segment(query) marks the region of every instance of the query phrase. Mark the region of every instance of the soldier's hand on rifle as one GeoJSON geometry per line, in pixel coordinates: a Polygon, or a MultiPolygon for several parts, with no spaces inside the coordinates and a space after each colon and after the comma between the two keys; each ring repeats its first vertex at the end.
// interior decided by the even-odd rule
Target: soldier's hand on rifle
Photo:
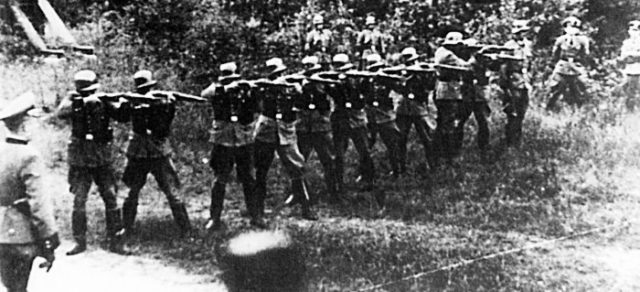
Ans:
{"type": "Polygon", "coordinates": [[[45,269],[47,273],[52,267],[55,260],[55,250],[60,244],[59,237],[57,233],[56,233],[51,236],[43,240],[39,243],[40,247],[40,256],[44,258],[45,262],[40,264],[39,267],[45,269]]]}

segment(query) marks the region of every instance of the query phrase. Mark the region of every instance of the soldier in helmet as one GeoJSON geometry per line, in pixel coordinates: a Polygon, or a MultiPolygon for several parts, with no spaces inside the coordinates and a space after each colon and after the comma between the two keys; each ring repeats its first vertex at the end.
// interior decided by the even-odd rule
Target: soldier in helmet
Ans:
{"type": "Polygon", "coordinates": [[[210,100],[213,111],[213,120],[210,141],[213,145],[210,161],[210,165],[214,172],[214,177],[211,194],[210,218],[206,226],[208,230],[219,230],[222,226],[221,216],[226,186],[230,178],[234,165],[236,166],[237,176],[242,185],[245,198],[246,207],[251,218],[250,223],[258,227],[266,227],[258,199],[255,192],[255,179],[253,167],[254,140],[253,136],[258,108],[257,100],[252,94],[247,84],[240,84],[237,80],[241,77],[236,73],[237,67],[236,62],[229,62],[220,65],[220,75],[217,82],[213,83],[202,92],[202,96],[210,100]]]}
{"type": "Polygon", "coordinates": [[[81,70],[74,75],[75,90],[65,97],[61,102],[57,110],[57,117],[71,120],[71,137],[68,149],[68,159],[69,167],[68,180],[70,187],[70,191],[74,196],[72,218],[72,232],[76,245],[66,255],[74,255],[85,251],[87,247],[86,234],[87,228],[86,204],[92,181],[96,184],[105,206],[107,231],[109,240],[109,250],[116,253],[124,254],[129,253],[123,248],[122,237],[122,219],[120,210],[117,205],[116,192],[116,183],[112,167],[111,146],[113,135],[110,123],[111,119],[126,121],[126,117],[123,113],[124,108],[122,100],[115,102],[103,100],[96,93],[100,85],[94,72],[89,70],[81,70]]]}
{"type": "MultiPolygon", "coordinates": [[[[427,161],[433,168],[435,161],[435,151],[433,147],[433,127],[429,124],[428,117],[428,109],[429,93],[433,91],[435,84],[433,75],[417,74],[406,71],[405,75],[408,79],[404,88],[400,90],[401,96],[397,110],[396,109],[397,117],[396,122],[400,131],[400,154],[401,172],[406,172],[406,157],[408,138],[411,129],[415,127],[416,133],[422,144],[427,161]]],[[[400,61],[403,66],[411,66],[415,64],[419,58],[416,49],[412,47],[408,47],[403,49],[400,55],[400,61]]]]}
{"type": "MultiPolygon", "coordinates": [[[[185,204],[181,200],[176,193],[180,186],[180,181],[170,156],[172,152],[168,138],[172,121],[175,115],[175,98],[170,95],[164,98],[159,98],[157,102],[141,103],[129,106],[130,110],[129,117],[132,123],[133,133],[126,153],[128,160],[123,176],[123,181],[129,188],[129,194],[123,204],[123,219],[125,231],[130,234],[133,229],[137,210],[139,194],[146,183],[146,179],[149,173],[153,174],[161,190],[166,196],[175,221],[180,230],[180,234],[184,236],[190,231],[191,227],[185,204]]],[[[147,70],[140,70],[133,75],[136,93],[153,97],[153,88],[157,82],[153,77],[152,71],[147,70]]]]}
{"type": "Polygon", "coordinates": [[[628,32],[630,37],[624,41],[621,50],[619,61],[625,65],[623,71],[626,76],[626,78],[620,88],[625,94],[627,98],[626,102],[628,109],[634,109],[640,100],[640,20],[635,20],[630,22],[628,32]]]}
{"type": "MultiPolygon", "coordinates": [[[[399,158],[400,152],[400,131],[396,123],[396,117],[393,100],[390,94],[391,90],[397,88],[396,79],[383,77],[373,77],[365,78],[361,84],[362,92],[366,103],[365,108],[369,127],[375,133],[379,133],[387,150],[389,160],[392,171],[391,175],[398,176],[401,171],[401,166],[399,158]]],[[[366,56],[366,70],[372,72],[378,72],[387,65],[383,61],[380,55],[373,53],[366,56]]]]}
{"type": "Polygon", "coordinates": [[[577,17],[568,17],[562,23],[564,28],[565,34],[557,39],[554,45],[552,55],[552,60],[555,65],[549,85],[550,89],[550,97],[547,106],[548,111],[556,109],[556,102],[565,90],[568,85],[574,94],[572,102],[575,102],[582,98],[586,91],[586,70],[583,63],[587,62],[590,54],[589,41],[587,37],[581,34],[580,30],[581,22],[577,17]]]}
{"type": "Polygon", "coordinates": [[[452,31],[447,34],[441,46],[435,52],[434,60],[438,69],[438,73],[435,96],[435,101],[438,112],[436,134],[439,154],[439,158],[443,158],[451,162],[455,158],[460,155],[461,138],[458,132],[458,127],[461,122],[460,114],[463,100],[461,88],[462,84],[461,80],[463,73],[471,71],[471,66],[475,61],[475,57],[471,56],[468,61],[461,58],[461,53],[464,48],[462,32],[452,31]]]}
{"type": "Polygon", "coordinates": [[[313,25],[313,29],[307,34],[305,44],[303,50],[305,54],[309,55],[313,55],[317,56],[320,60],[320,64],[329,64],[333,48],[332,47],[333,37],[332,32],[328,29],[324,27],[325,23],[324,17],[320,14],[316,14],[312,19],[313,25]]]}
{"type": "Polygon", "coordinates": [[[331,113],[331,102],[330,98],[318,82],[310,81],[312,75],[322,69],[317,56],[307,56],[301,61],[305,68],[303,74],[307,77],[302,85],[303,94],[296,101],[296,107],[300,110],[299,115],[299,120],[296,126],[296,130],[298,138],[298,145],[301,153],[307,161],[313,150],[315,150],[323,167],[327,190],[330,196],[329,200],[338,201],[334,161],[335,157],[335,153],[333,145],[331,123],[330,119],[331,113]]]}
{"type": "Polygon", "coordinates": [[[60,245],[54,215],[54,208],[52,200],[52,194],[46,190],[42,183],[42,179],[46,171],[40,155],[34,147],[28,144],[28,140],[19,136],[24,115],[34,104],[33,95],[22,96],[8,103],[0,112],[0,150],[2,154],[0,161],[0,212],[0,266],[0,276],[3,285],[9,292],[26,292],[33,262],[36,257],[42,257],[47,261],[39,266],[49,271],[55,259],[54,250],[60,245]]]}
{"type": "Polygon", "coordinates": [[[532,49],[533,44],[525,35],[530,29],[525,20],[519,22],[515,22],[511,32],[511,39],[504,46],[514,49],[513,55],[523,60],[518,62],[506,62],[501,64],[499,78],[499,85],[501,89],[501,97],[504,111],[507,116],[507,121],[505,131],[505,138],[507,146],[518,146],[522,137],[522,126],[524,118],[528,105],[531,88],[531,80],[530,71],[533,54],[532,49]]]}
{"type": "Polygon", "coordinates": [[[287,69],[281,58],[271,58],[265,63],[269,71],[264,86],[259,87],[257,94],[260,98],[260,114],[256,127],[255,140],[256,195],[262,209],[267,190],[267,175],[276,152],[292,181],[291,185],[293,194],[286,199],[286,204],[291,205],[299,203],[302,209],[302,218],[309,220],[318,220],[311,208],[311,203],[309,193],[304,178],[306,167],[305,161],[298,147],[296,131],[297,113],[294,102],[303,91],[299,84],[289,85],[280,78],[287,69]]]}
{"type": "Polygon", "coordinates": [[[386,55],[386,41],[384,36],[376,26],[376,20],[374,15],[370,15],[366,17],[365,24],[365,29],[358,34],[356,42],[356,58],[362,61],[360,65],[360,69],[364,69],[364,62],[367,56],[371,54],[379,54],[383,59],[386,55]]]}
{"type": "Polygon", "coordinates": [[[348,77],[344,74],[355,66],[349,62],[349,57],[345,54],[338,54],[333,57],[332,64],[333,68],[338,74],[339,84],[333,84],[326,87],[327,91],[334,101],[335,107],[331,117],[334,137],[334,142],[336,149],[336,171],[337,181],[340,191],[344,191],[344,161],[349,139],[352,140],[360,158],[360,173],[363,180],[365,189],[369,189],[373,187],[375,176],[375,170],[369,147],[367,141],[367,118],[364,110],[365,102],[359,90],[359,86],[358,81],[348,77]]]}
{"type": "MultiPolygon", "coordinates": [[[[489,92],[489,79],[487,75],[488,65],[489,59],[484,58],[478,58],[478,62],[472,65],[472,70],[462,75],[462,85],[461,89],[463,96],[463,102],[460,114],[460,122],[458,125],[458,142],[462,144],[463,140],[465,123],[473,114],[477,124],[477,144],[479,149],[484,153],[489,145],[490,134],[488,120],[491,111],[488,104],[489,92]]],[[[479,43],[474,39],[467,39],[463,41],[467,46],[471,47],[479,43]]]]}

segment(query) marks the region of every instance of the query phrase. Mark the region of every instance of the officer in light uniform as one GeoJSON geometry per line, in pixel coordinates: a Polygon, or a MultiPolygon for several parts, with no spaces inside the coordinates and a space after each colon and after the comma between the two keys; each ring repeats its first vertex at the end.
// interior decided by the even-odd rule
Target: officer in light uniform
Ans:
{"type": "Polygon", "coordinates": [[[627,76],[620,88],[625,94],[627,98],[626,102],[628,109],[635,109],[636,105],[640,102],[640,20],[635,20],[630,22],[628,32],[630,37],[624,41],[621,50],[619,61],[624,64],[623,73],[627,76]]]}
{"type": "MultiPolygon", "coordinates": [[[[171,130],[171,124],[175,115],[175,98],[171,96],[163,97],[157,102],[134,104],[130,106],[129,118],[132,124],[133,132],[127,151],[128,162],[123,175],[123,181],[129,188],[129,194],[123,205],[123,218],[125,231],[130,234],[134,226],[138,203],[139,193],[146,183],[146,179],[149,173],[153,174],[159,187],[166,197],[181,236],[185,235],[190,231],[191,227],[187,211],[185,205],[178,196],[177,192],[180,187],[180,181],[170,157],[172,153],[168,138],[171,130]]],[[[153,97],[152,88],[156,85],[157,81],[153,79],[152,72],[148,70],[140,70],[133,75],[136,93],[153,97]]]]}
{"type": "Polygon", "coordinates": [[[336,182],[334,161],[335,157],[335,151],[333,145],[331,123],[330,119],[331,111],[331,102],[330,98],[318,82],[309,81],[311,76],[322,68],[317,56],[307,56],[301,61],[305,68],[303,74],[307,77],[302,85],[303,94],[296,101],[296,107],[300,110],[298,122],[296,126],[296,130],[298,138],[298,145],[301,153],[307,161],[313,150],[315,150],[324,170],[325,181],[330,200],[337,201],[337,186],[336,182]]]}
{"type": "Polygon", "coordinates": [[[465,70],[441,69],[438,70],[438,79],[436,84],[435,101],[437,109],[437,124],[436,133],[439,152],[439,158],[443,158],[450,162],[455,158],[460,155],[460,136],[457,132],[459,125],[461,122],[460,115],[463,99],[461,89],[461,79],[462,73],[470,71],[472,65],[475,61],[475,57],[472,56],[468,61],[461,58],[459,55],[464,46],[462,33],[453,31],[447,34],[443,43],[435,52],[434,60],[436,64],[448,65],[458,67],[465,70]]]}
{"type": "Polygon", "coordinates": [[[514,26],[512,29],[511,39],[504,46],[514,49],[513,56],[523,59],[522,61],[514,62],[506,62],[501,65],[499,77],[499,85],[501,89],[500,99],[503,101],[503,110],[507,117],[507,122],[505,128],[505,138],[507,146],[518,146],[522,138],[522,127],[524,118],[528,107],[529,97],[531,89],[531,78],[530,71],[533,54],[532,48],[534,44],[525,36],[529,29],[527,21],[514,21],[514,26]]]}
{"type": "Polygon", "coordinates": [[[324,27],[324,23],[325,21],[323,16],[319,14],[314,16],[312,21],[314,28],[307,34],[305,44],[303,50],[307,55],[313,55],[317,56],[320,60],[320,64],[329,64],[331,60],[331,56],[333,48],[333,36],[332,31],[324,27]]]}
{"type": "Polygon", "coordinates": [[[126,122],[126,106],[122,107],[123,101],[114,102],[101,100],[96,92],[100,86],[95,73],[89,70],[81,70],[74,75],[74,80],[76,91],[72,92],[62,100],[57,110],[57,117],[71,120],[71,137],[68,149],[68,159],[69,167],[68,180],[70,187],[70,191],[74,196],[72,218],[72,232],[76,245],[66,255],[74,255],[85,251],[87,246],[86,237],[87,227],[86,204],[92,182],[96,183],[99,192],[105,205],[107,232],[109,240],[109,251],[121,254],[129,254],[123,247],[122,238],[123,233],[121,212],[117,205],[116,192],[116,182],[112,167],[111,144],[113,133],[110,123],[111,119],[126,122]]]}
{"type": "Polygon", "coordinates": [[[0,112],[0,175],[0,263],[0,277],[4,286],[8,292],[26,292],[33,262],[36,257],[41,256],[47,261],[39,266],[49,270],[55,260],[54,251],[59,244],[54,215],[53,194],[45,189],[42,183],[42,177],[46,172],[41,156],[35,148],[28,144],[28,140],[17,135],[21,128],[24,115],[34,104],[33,96],[22,96],[6,104],[0,112]]]}
{"type": "Polygon", "coordinates": [[[555,65],[549,85],[550,89],[550,97],[547,106],[548,111],[556,109],[556,103],[566,86],[569,86],[567,78],[576,78],[574,86],[574,94],[579,95],[572,97],[579,100],[586,92],[586,71],[584,64],[587,60],[590,54],[589,41],[587,37],[580,32],[581,21],[575,17],[568,17],[562,22],[565,32],[565,34],[558,38],[554,45],[552,55],[555,65]]]}
{"type": "Polygon", "coordinates": [[[221,216],[226,186],[229,180],[235,164],[237,176],[242,185],[245,198],[246,207],[251,218],[250,224],[259,227],[266,227],[263,216],[261,207],[255,192],[255,179],[253,165],[254,141],[253,137],[258,110],[257,99],[252,94],[247,84],[238,84],[237,63],[230,62],[219,65],[221,74],[217,81],[204,90],[201,95],[209,100],[213,109],[213,120],[210,141],[213,145],[210,161],[210,165],[214,172],[214,177],[211,194],[210,218],[207,224],[207,230],[219,230],[222,226],[221,216]]]}
{"type": "MultiPolygon", "coordinates": [[[[298,83],[293,87],[284,88],[268,86],[261,86],[256,94],[259,98],[260,114],[256,127],[255,146],[256,192],[257,199],[262,205],[267,191],[267,176],[276,152],[292,181],[292,194],[285,202],[290,205],[300,203],[302,210],[302,218],[309,220],[318,220],[312,209],[309,193],[304,178],[306,171],[306,163],[298,147],[296,131],[297,110],[294,103],[295,99],[302,93],[302,89],[298,83]]],[[[283,82],[279,79],[287,68],[281,58],[272,58],[266,61],[266,66],[271,70],[267,75],[268,82],[283,82]]]]}

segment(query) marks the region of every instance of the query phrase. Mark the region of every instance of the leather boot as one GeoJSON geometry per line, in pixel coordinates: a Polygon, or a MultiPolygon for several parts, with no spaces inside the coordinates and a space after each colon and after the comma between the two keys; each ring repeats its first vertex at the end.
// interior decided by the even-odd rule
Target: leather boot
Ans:
{"type": "Polygon", "coordinates": [[[113,209],[111,210],[107,210],[105,218],[106,220],[106,224],[107,234],[109,242],[109,251],[118,254],[125,255],[129,255],[132,253],[124,248],[123,236],[122,221],[120,209],[113,209]]]}
{"type": "Polygon", "coordinates": [[[170,206],[174,219],[180,230],[180,237],[183,237],[187,235],[191,232],[191,226],[186,207],[184,203],[175,203],[170,206]]]}
{"type": "Polygon", "coordinates": [[[125,200],[122,210],[123,223],[123,227],[127,236],[131,235],[134,231],[135,217],[136,219],[137,211],[137,203],[129,200],[125,200]]]}
{"type": "Polygon", "coordinates": [[[221,229],[222,227],[221,215],[223,207],[223,202],[225,194],[225,184],[219,183],[216,182],[213,187],[211,193],[210,219],[207,222],[205,229],[208,231],[216,231],[221,229]]]}
{"type": "Polygon", "coordinates": [[[69,256],[78,254],[83,252],[87,249],[86,236],[87,226],[87,222],[86,213],[84,212],[72,211],[72,229],[73,237],[76,243],[74,247],[65,254],[69,255],[69,256]]]}
{"type": "Polygon", "coordinates": [[[303,179],[294,179],[292,183],[292,190],[295,196],[298,198],[301,205],[302,217],[307,220],[318,220],[317,215],[312,211],[311,206],[311,202],[310,197],[303,179]]]}

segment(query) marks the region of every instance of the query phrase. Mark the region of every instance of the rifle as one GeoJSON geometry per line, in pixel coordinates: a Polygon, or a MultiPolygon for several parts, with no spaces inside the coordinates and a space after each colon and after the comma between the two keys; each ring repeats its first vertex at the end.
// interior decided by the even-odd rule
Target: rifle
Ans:
{"type": "Polygon", "coordinates": [[[463,46],[467,49],[475,52],[490,53],[511,52],[515,50],[513,47],[502,46],[498,45],[476,44],[466,44],[463,46]]]}
{"type": "Polygon", "coordinates": [[[485,54],[481,54],[481,56],[491,59],[501,60],[508,61],[524,61],[524,58],[507,54],[495,53],[490,53],[492,54],[487,53],[485,54]]]}
{"type": "Polygon", "coordinates": [[[64,57],[65,55],[65,51],[61,49],[50,49],[46,48],[48,49],[42,49],[40,50],[40,54],[49,56],[50,55],[56,56],[57,57],[64,57]]]}
{"type": "Polygon", "coordinates": [[[471,68],[469,68],[458,66],[443,64],[434,64],[434,66],[436,69],[443,70],[449,70],[466,72],[471,71],[471,68]]]}
{"type": "Polygon", "coordinates": [[[151,103],[160,101],[161,99],[160,97],[156,97],[140,94],[129,92],[117,92],[115,93],[99,93],[96,95],[99,99],[107,101],[115,102],[122,98],[126,99],[131,102],[142,103],[151,103]]]}
{"type": "Polygon", "coordinates": [[[173,91],[153,91],[152,90],[151,95],[164,98],[168,98],[169,96],[173,96],[176,100],[180,101],[191,102],[205,102],[208,100],[207,99],[197,96],[179,92],[173,91]]]}
{"type": "Polygon", "coordinates": [[[418,63],[413,65],[407,66],[403,65],[385,68],[381,70],[384,72],[393,75],[403,75],[403,71],[404,72],[415,74],[431,74],[437,71],[433,68],[435,64],[427,63],[418,63]]]}

